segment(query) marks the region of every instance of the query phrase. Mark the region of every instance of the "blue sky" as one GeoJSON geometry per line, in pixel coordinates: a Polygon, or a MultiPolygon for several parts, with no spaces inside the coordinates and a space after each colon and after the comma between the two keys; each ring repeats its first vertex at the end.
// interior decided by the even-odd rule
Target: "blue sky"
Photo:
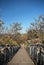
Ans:
{"type": "Polygon", "coordinates": [[[0,0],[0,13],[2,16],[1,17],[4,22],[5,22],[5,26],[10,26],[8,25],[14,22],[21,22],[22,24],[22,28],[23,26],[22,32],[25,32],[26,28],[28,28],[30,26],[30,22],[33,22],[33,18],[36,18],[40,15],[44,14],[44,0],[0,0]]]}

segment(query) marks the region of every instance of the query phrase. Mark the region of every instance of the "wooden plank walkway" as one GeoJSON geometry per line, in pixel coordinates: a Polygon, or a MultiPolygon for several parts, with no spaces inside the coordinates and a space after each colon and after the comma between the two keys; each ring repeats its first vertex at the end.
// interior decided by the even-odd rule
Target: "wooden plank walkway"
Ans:
{"type": "Polygon", "coordinates": [[[19,50],[13,58],[7,65],[34,65],[33,61],[31,59],[26,51],[24,47],[20,48],[19,50]]]}

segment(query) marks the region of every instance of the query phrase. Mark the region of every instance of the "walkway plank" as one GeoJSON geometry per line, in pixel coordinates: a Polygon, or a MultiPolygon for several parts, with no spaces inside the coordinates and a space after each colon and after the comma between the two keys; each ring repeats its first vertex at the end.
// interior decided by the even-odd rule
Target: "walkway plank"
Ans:
{"type": "Polygon", "coordinates": [[[19,49],[19,50],[13,58],[8,64],[9,65],[34,65],[33,61],[31,59],[25,49],[26,48],[23,48],[19,49]]]}

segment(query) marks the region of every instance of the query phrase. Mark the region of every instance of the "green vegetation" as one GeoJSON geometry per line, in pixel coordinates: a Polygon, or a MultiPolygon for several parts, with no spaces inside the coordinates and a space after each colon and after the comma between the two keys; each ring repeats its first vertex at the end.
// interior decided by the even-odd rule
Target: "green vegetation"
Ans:
{"type": "Polygon", "coordinates": [[[36,43],[37,42],[42,42],[44,39],[44,16],[39,16],[37,20],[36,18],[33,23],[32,22],[30,27],[32,28],[29,28],[27,32],[28,38],[28,40],[31,40],[36,43]]]}
{"type": "Polygon", "coordinates": [[[25,44],[29,43],[29,44],[33,42],[36,43],[38,42],[39,44],[40,42],[44,43],[44,16],[39,16],[37,20],[36,18],[33,23],[31,23],[29,28],[27,29],[27,33],[21,34],[20,32],[22,29],[21,23],[15,22],[17,23],[12,23],[10,26],[10,28],[6,28],[5,30],[4,24],[2,20],[0,20],[0,43],[7,44],[15,44],[15,45],[23,43],[24,44],[25,42],[25,44]]]}

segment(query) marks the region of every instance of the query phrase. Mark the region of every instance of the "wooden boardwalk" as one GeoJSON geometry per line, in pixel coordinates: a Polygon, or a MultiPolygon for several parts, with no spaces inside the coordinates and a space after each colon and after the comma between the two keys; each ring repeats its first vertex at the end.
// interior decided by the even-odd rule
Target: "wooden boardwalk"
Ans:
{"type": "Polygon", "coordinates": [[[20,48],[19,50],[13,58],[7,65],[34,65],[33,61],[31,59],[26,51],[24,47],[20,48]]]}

